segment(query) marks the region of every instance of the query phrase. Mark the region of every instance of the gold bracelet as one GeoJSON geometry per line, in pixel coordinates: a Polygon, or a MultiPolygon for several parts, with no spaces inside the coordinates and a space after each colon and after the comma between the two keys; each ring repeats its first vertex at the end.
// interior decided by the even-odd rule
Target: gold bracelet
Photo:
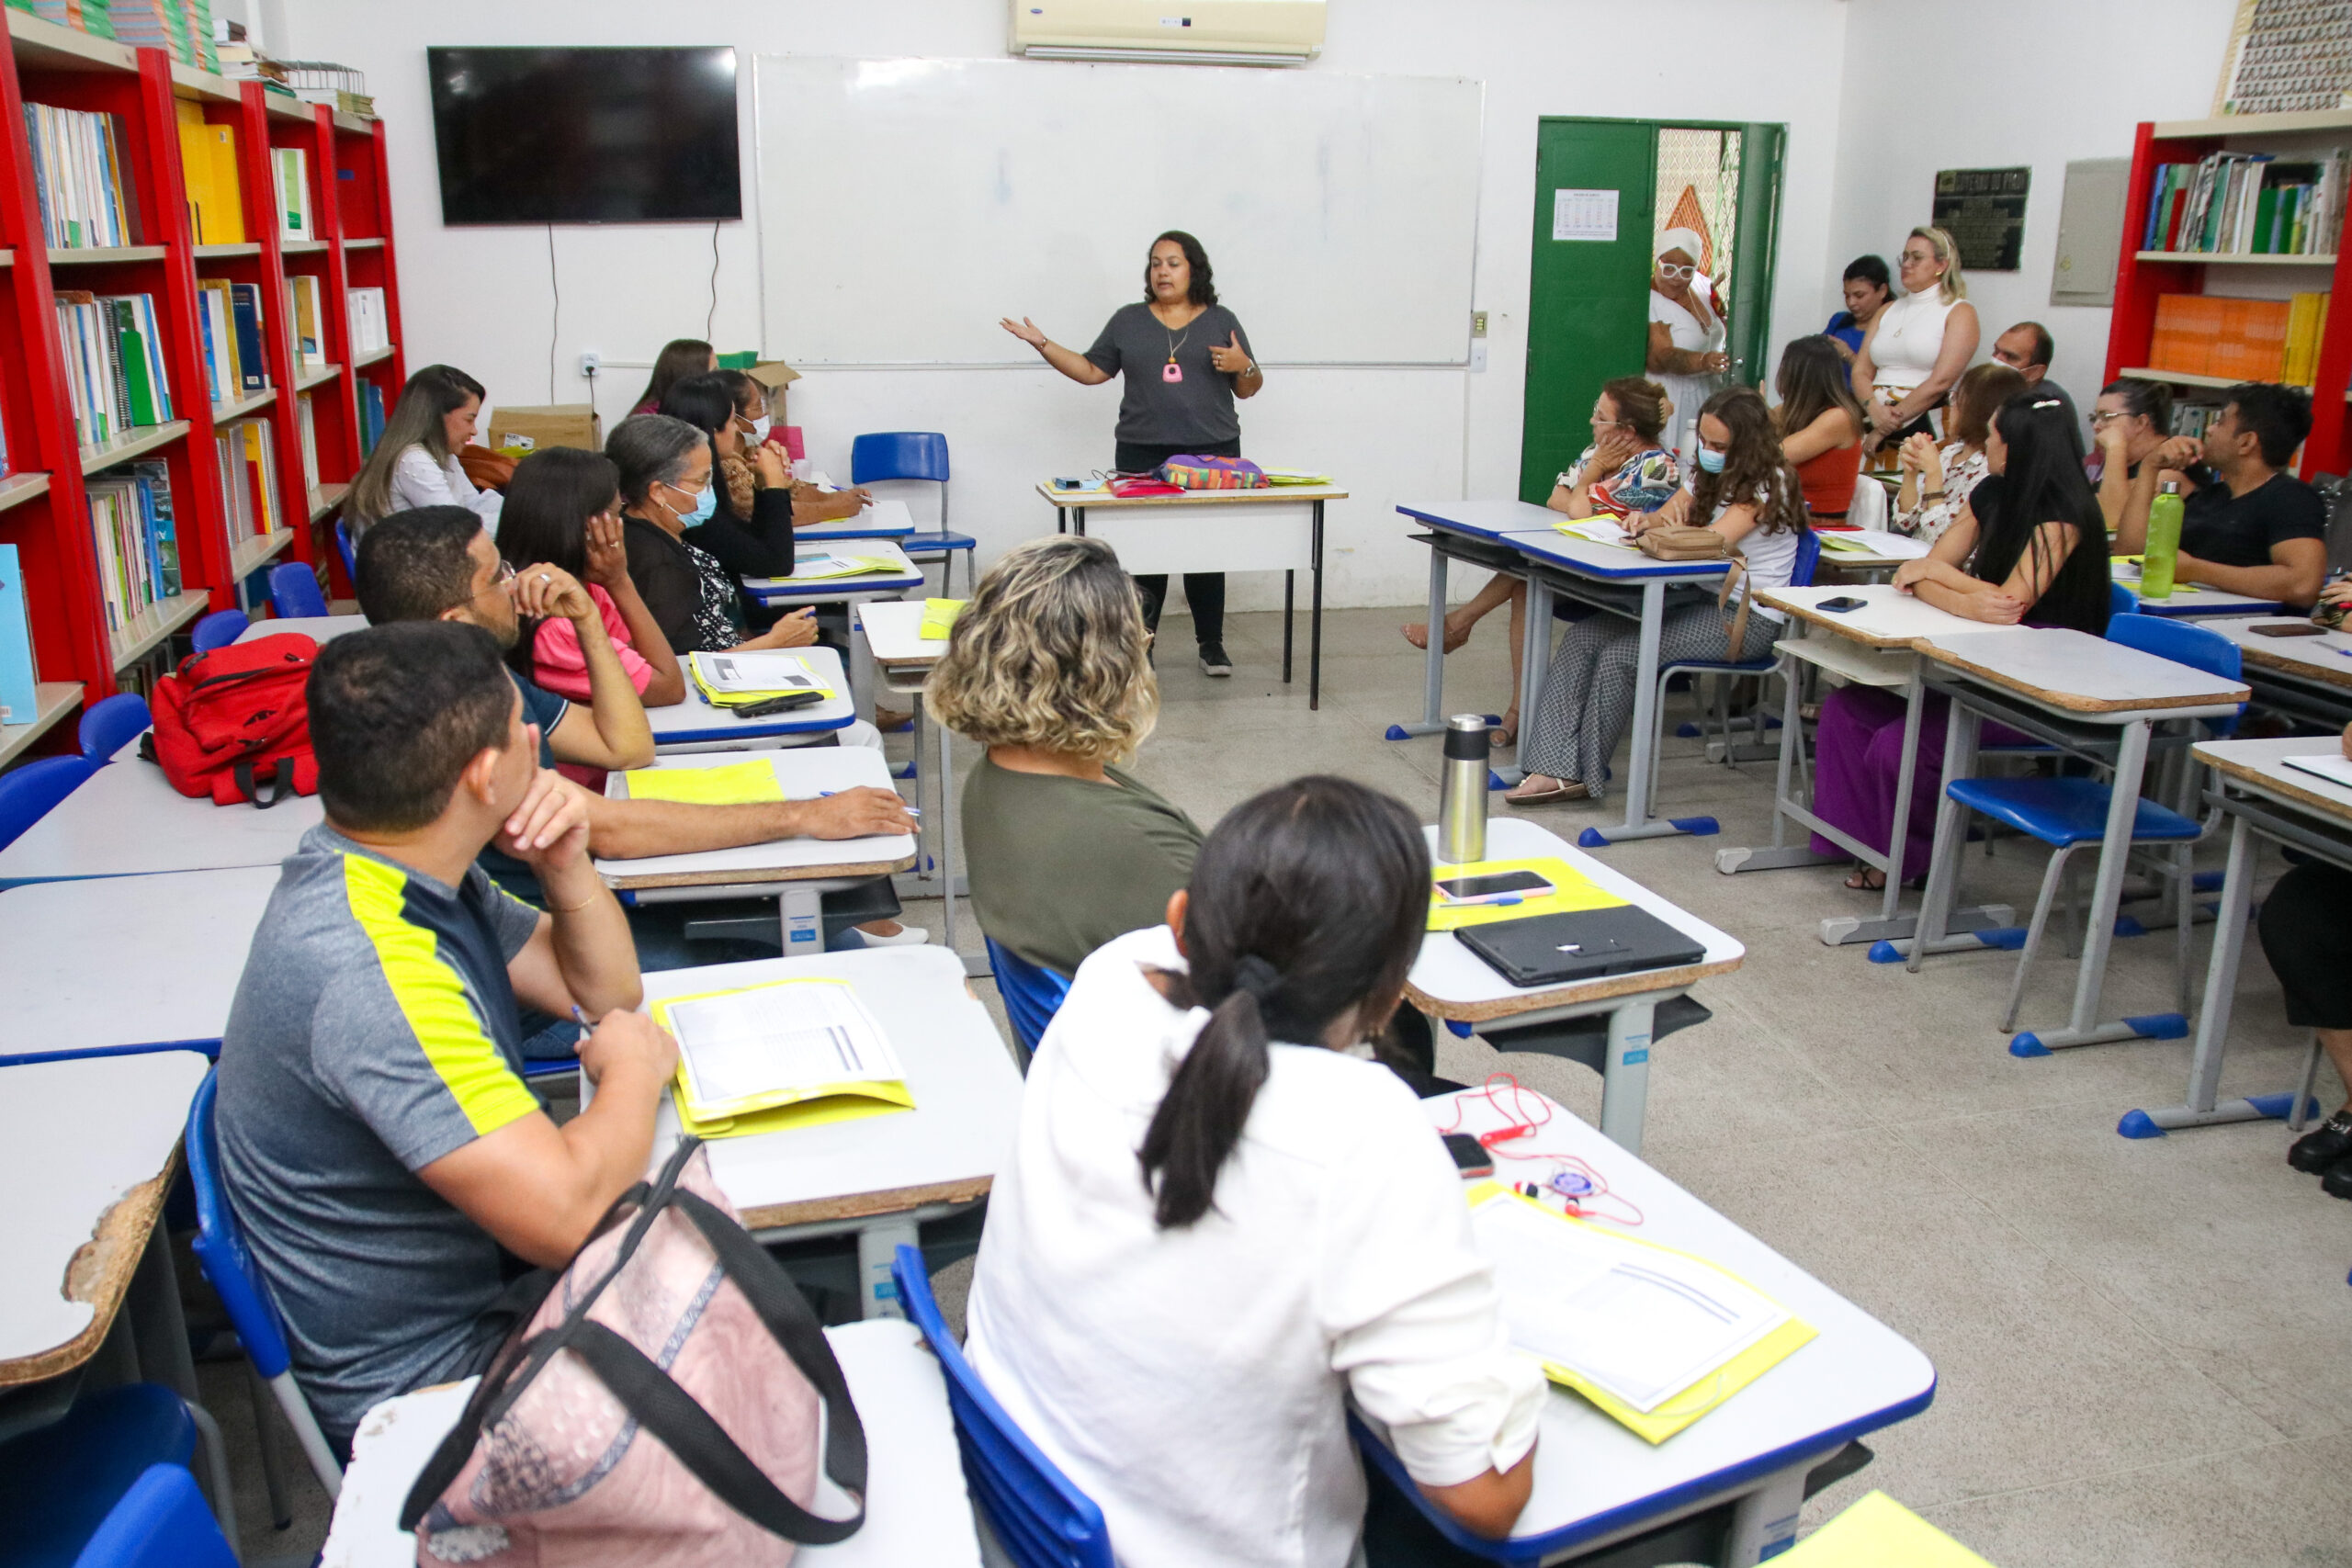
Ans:
{"type": "Polygon", "coordinates": [[[549,908],[551,913],[573,913],[584,909],[600,901],[598,896],[593,896],[576,904],[566,906],[550,904],[549,908]]]}

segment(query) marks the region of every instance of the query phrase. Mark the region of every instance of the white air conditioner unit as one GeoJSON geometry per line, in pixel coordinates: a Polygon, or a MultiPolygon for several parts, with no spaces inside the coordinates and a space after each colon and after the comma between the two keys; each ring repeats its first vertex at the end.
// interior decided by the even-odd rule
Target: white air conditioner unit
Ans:
{"type": "Polygon", "coordinates": [[[1302,64],[1320,52],[1325,32],[1325,0],[1011,0],[1011,51],[1028,58],[1277,66],[1302,64]]]}

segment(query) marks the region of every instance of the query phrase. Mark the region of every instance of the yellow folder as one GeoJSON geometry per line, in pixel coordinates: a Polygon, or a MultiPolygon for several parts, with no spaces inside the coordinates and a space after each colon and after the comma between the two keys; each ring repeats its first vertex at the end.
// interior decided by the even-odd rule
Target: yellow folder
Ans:
{"type": "Polygon", "coordinates": [[[708,768],[650,768],[632,771],[626,775],[629,798],[714,805],[780,802],[787,798],[770,761],[763,760],[708,768]]]}
{"type": "Polygon", "coordinates": [[[924,603],[924,612],[918,629],[920,637],[929,640],[943,640],[948,637],[967,601],[946,598],[927,598],[924,603]]]}
{"type": "Polygon", "coordinates": [[[1605,890],[1556,857],[1481,861],[1461,865],[1437,864],[1433,879],[1450,880],[1525,870],[1545,878],[1556,889],[1555,893],[1509,904],[1449,905],[1441,900],[1433,886],[1427,931],[1441,931],[1555,913],[1594,909],[1624,905],[1627,899],[1605,890]]]}
{"type": "MultiPolygon", "coordinates": [[[[686,667],[699,692],[712,706],[733,707],[749,705],[784,694],[784,691],[722,692],[706,680],[701,667],[699,655],[690,654],[686,661],[686,667]]],[[[801,670],[813,682],[817,679],[815,671],[805,660],[797,661],[801,670]]],[[[829,701],[837,694],[831,687],[820,684],[808,689],[820,690],[829,701]]]]}
{"type": "MultiPolygon", "coordinates": [[[[914,1099],[903,1079],[804,1083],[715,1102],[701,1094],[694,1081],[690,1055],[682,1050],[673,1080],[673,1099],[684,1130],[704,1137],[732,1136],[856,1119],[914,1108],[914,1099]]],[[[693,1002],[757,991],[785,993],[794,987],[825,987],[854,994],[848,981],[819,977],[781,979],[750,987],[727,987],[654,1002],[650,1014],[658,1024],[671,1029],[673,1010],[693,1002]]],[[[789,995],[778,995],[776,1006],[791,1007],[789,995]]]]}
{"type": "Polygon", "coordinates": [[[1776,1560],[1779,1568],[1994,1568],[1988,1561],[1964,1547],[1881,1491],[1871,1491],[1776,1560]]]}
{"type": "Polygon", "coordinates": [[[897,571],[898,561],[891,557],[830,554],[798,558],[791,580],[796,581],[822,581],[852,576],[897,571]]]}

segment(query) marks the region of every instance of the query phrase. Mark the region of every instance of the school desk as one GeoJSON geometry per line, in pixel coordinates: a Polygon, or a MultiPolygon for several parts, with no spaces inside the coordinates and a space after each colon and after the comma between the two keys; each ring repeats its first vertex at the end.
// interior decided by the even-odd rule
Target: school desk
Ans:
{"type": "Polygon", "coordinates": [[[906,502],[892,498],[874,501],[852,517],[793,527],[795,544],[813,544],[853,539],[903,539],[916,529],[906,502]]]}
{"type": "Polygon", "coordinates": [[[830,603],[859,603],[876,597],[890,597],[911,589],[921,589],[926,582],[922,569],[907,558],[895,540],[871,539],[833,546],[797,547],[796,559],[836,555],[866,557],[886,563],[876,570],[851,575],[819,579],[782,578],[743,578],[744,592],[770,607],[830,603]]]}
{"type": "Polygon", "coordinates": [[[1335,485],[1278,485],[1246,491],[1193,491],[1172,495],[1117,497],[1102,488],[1064,491],[1040,481],[1035,492],[1056,508],[1057,530],[1102,538],[1114,545],[1125,570],[1142,575],[1281,570],[1284,574],[1283,682],[1292,681],[1295,573],[1304,569],[1310,574],[1309,709],[1318,709],[1326,502],[1348,499],[1349,491],[1335,485]]]}
{"type": "Polygon", "coordinates": [[[1418,536],[1430,549],[1429,589],[1426,620],[1430,634],[1425,653],[1424,712],[1420,719],[1390,725],[1384,738],[1394,740],[1441,733],[1447,716],[1443,704],[1443,622],[1448,610],[1449,563],[1458,560],[1513,578],[1524,578],[1524,558],[1502,540],[1506,533],[1542,531],[1563,517],[1540,505],[1503,498],[1399,504],[1398,513],[1427,526],[1430,532],[1418,536]]]}
{"type": "MultiPolygon", "coordinates": [[[[956,951],[957,899],[969,894],[966,879],[954,872],[954,849],[958,807],[953,789],[952,734],[929,713],[922,691],[929,671],[946,651],[947,639],[922,637],[922,600],[866,602],[857,612],[869,648],[888,691],[910,699],[915,728],[915,773],[922,856],[914,874],[899,878],[901,897],[941,897],[943,906],[943,945],[956,951]],[[923,736],[934,739],[935,767],[923,761],[923,736]]],[[[965,955],[967,972],[977,977],[989,974],[986,957],[965,955]]]]}
{"type": "Polygon", "coordinates": [[[2140,596],[2141,569],[2137,563],[2116,560],[2111,567],[2113,581],[2133,598],[2132,612],[2168,618],[2239,617],[2274,613],[2281,609],[2278,602],[2225,592],[2218,589],[2177,583],[2165,599],[2144,599],[2140,596]]]}
{"type": "Polygon", "coordinates": [[[239,643],[250,642],[263,637],[289,633],[307,635],[322,644],[343,635],[366,628],[369,624],[365,615],[336,615],[321,617],[280,617],[255,621],[234,640],[239,643]]]}
{"type": "Polygon", "coordinates": [[[277,865],[294,850],[302,834],[324,819],[318,796],[293,796],[265,810],[248,804],[217,807],[209,798],[183,796],[171,787],[158,765],[140,760],[131,742],[4,850],[0,850],[0,887],[28,882],[277,865]]]}
{"type": "Polygon", "coordinates": [[[660,753],[707,751],[756,746],[764,748],[800,746],[845,728],[855,719],[855,705],[837,650],[814,644],[787,651],[806,660],[812,673],[836,694],[810,707],[756,717],[742,717],[732,710],[710,704],[687,671],[685,694],[679,703],[648,707],[645,711],[660,753]]]}
{"type": "Polygon", "coordinates": [[[2312,624],[2305,617],[2291,615],[2260,615],[2243,618],[2201,619],[2199,626],[2230,638],[2241,649],[2242,674],[2259,705],[2312,725],[2339,730],[2352,719],[2352,634],[2338,630],[2313,636],[2274,637],[2263,635],[2257,628],[2306,626],[2312,624]]]}
{"type": "MultiPolygon", "coordinates": [[[[1595,1015],[1607,1017],[1600,1131],[1624,1148],[1638,1153],[1642,1138],[1653,1024],[1657,1005],[1687,993],[1698,980],[1736,970],[1745,957],[1743,944],[1530,821],[1496,817],[1487,822],[1487,856],[1491,860],[1556,857],[1605,890],[1646,911],[1703,945],[1703,955],[1697,964],[1527,989],[1514,986],[1449,932],[1427,932],[1407,981],[1407,999],[1461,1035],[1595,1015]]],[[[1437,850],[1437,829],[1424,829],[1433,856],[1437,850]]]]}

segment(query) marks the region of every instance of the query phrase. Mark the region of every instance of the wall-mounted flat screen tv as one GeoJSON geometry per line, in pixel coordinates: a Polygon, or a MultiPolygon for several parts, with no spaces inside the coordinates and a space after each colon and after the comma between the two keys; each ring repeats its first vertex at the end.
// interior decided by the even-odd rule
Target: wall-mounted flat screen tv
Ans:
{"type": "Polygon", "coordinates": [[[735,49],[725,47],[671,48],[432,48],[427,50],[444,222],[449,224],[632,223],[733,220],[741,218],[735,49]]]}

